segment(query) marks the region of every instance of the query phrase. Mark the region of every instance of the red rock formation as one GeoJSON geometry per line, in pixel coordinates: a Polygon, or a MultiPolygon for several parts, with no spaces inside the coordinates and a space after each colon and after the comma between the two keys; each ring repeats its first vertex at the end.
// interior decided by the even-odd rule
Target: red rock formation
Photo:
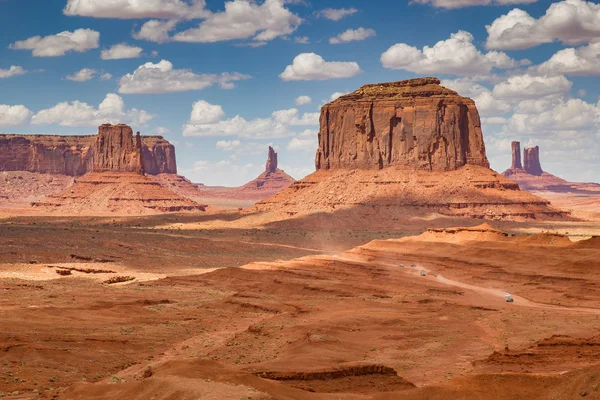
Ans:
{"type": "Polygon", "coordinates": [[[278,166],[278,161],[277,154],[271,146],[269,146],[267,162],[266,163],[266,172],[270,172],[272,173],[276,171],[278,166]]]}
{"type": "MultiPolygon", "coordinates": [[[[106,160],[107,155],[99,154],[95,158],[96,147],[101,145],[99,136],[95,135],[85,136],[31,135],[0,135],[0,171],[21,171],[36,172],[46,174],[58,174],[72,176],[81,176],[88,172],[108,167],[121,165],[128,169],[139,169],[124,165],[135,161],[122,159],[111,150],[105,149],[118,159],[106,160]],[[96,158],[100,164],[94,165],[96,158]]],[[[174,146],[159,136],[141,137],[143,170],[148,174],[155,175],[161,173],[177,174],[177,170],[174,146]]],[[[108,133],[110,129],[101,127],[100,130],[105,129],[108,133]]],[[[113,139],[107,139],[111,144],[113,139]]],[[[138,146],[134,140],[134,147],[138,146]]]]}
{"type": "Polygon", "coordinates": [[[570,182],[542,170],[539,155],[539,147],[525,148],[523,154],[524,164],[519,167],[515,167],[515,153],[515,143],[518,150],[520,146],[520,142],[513,142],[513,162],[510,168],[503,172],[502,175],[517,183],[522,189],[535,192],[575,193],[582,195],[591,195],[596,196],[600,191],[600,185],[595,183],[590,183],[570,182]]]}
{"type": "Polygon", "coordinates": [[[142,156],[143,164],[145,173],[150,175],[169,174],[177,174],[177,169],[175,151],[175,147],[161,136],[148,136],[143,138],[142,156]]]}
{"type": "Polygon", "coordinates": [[[512,160],[511,169],[521,169],[523,168],[521,160],[520,146],[520,142],[516,141],[511,142],[512,152],[512,160]]]}
{"type": "Polygon", "coordinates": [[[102,172],[106,171],[121,172],[132,172],[143,174],[144,170],[142,160],[142,145],[139,131],[134,139],[131,127],[122,124],[116,125],[104,124],[99,127],[99,132],[94,143],[91,148],[91,158],[88,167],[88,172],[102,172]]]}
{"type": "Polygon", "coordinates": [[[532,148],[524,148],[524,167],[525,171],[529,174],[538,176],[542,175],[543,171],[541,167],[539,156],[539,146],[536,146],[532,148]]]}
{"type": "Polygon", "coordinates": [[[388,166],[399,165],[430,171],[443,171],[454,170],[468,164],[489,167],[482,135],[479,115],[473,100],[459,96],[456,92],[441,86],[437,78],[422,78],[396,82],[364,86],[354,93],[343,96],[322,108],[320,120],[319,145],[316,156],[316,169],[380,169],[388,166]]]}
{"type": "Polygon", "coordinates": [[[333,220],[355,221],[358,226],[363,224],[386,225],[403,218],[439,216],[466,217],[500,220],[516,220],[532,218],[564,219],[568,214],[549,206],[549,202],[519,189],[518,185],[490,170],[485,150],[478,112],[473,101],[439,85],[439,79],[423,78],[399,82],[364,86],[357,91],[324,106],[321,114],[318,150],[316,156],[316,172],[296,182],[276,195],[258,203],[249,212],[268,212],[278,215],[297,216],[313,223],[331,214],[333,220]]]}
{"type": "MultiPolygon", "coordinates": [[[[137,172],[91,172],[78,179],[75,184],[58,193],[51,194],[44,199],[32,202],[32,206],[40,211],[68,215],[133,215],[191,211],[205,211],[205,206],[178,194],[147,176],[138,173],[137,172]]],[[[111,139],[116,139],[116,134],[111,139]]]]}
{"type": "Polygon", "coordinates": [[[290,176],[282,170],[278,168],[278,156],[272,147],[269,146],[268,154],[265,171],[255,179],[240,187],[232,188],[203,186],[205,185],[198,185],[199,191],[208,197],[247,200],[263,200],[285,189],[294,183],[295,179],[290,176]]]}

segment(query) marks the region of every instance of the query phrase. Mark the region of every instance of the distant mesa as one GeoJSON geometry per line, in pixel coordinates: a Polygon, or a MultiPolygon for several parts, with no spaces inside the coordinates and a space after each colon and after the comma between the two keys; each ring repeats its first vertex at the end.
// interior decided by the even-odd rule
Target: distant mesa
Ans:
{"type": "Polygon", "coordinates": [[[521,163],[521,147],[519,141],[513,141],[511,145],[512,149],[512,160],[511,167],[502,173],[503,176],[517,183],[521,189],[532,191],[558,192],[562,193],[571,192],[575,192],[600,195],[600,185],[593,183],[586,183],[570,182],[544,171],[541,166],[539,145],[537,146],[523,149],[523,163],[521,163]]]}
{"type": "Polygon", "coordinates": [[[519,189],[518,185],[489,169],[479,115],[474,101],[442,86],[438,78],[420,78],[397,82],[367,85],[322,107],[315,164],[317,171],[274,196],[258,203],[251,211],[282,213],[292,216],[326,215],[333,212],[340,218],[347,218],[359,224],[368,221],[388,224],[396,219],[436,214],[447,216],[502,220],[531,219],[535,218],[550,219],[568,218],[567,214],[550,206],[549,202],[519,189]]]}
{"type": "MultiPolygon", "coordinates": [[[[63,179],[57,179],[66,185],[53,191],[47,190],[45,197],[31,202],[32,206],[38,210],[51,213],[91,215],[115,214],[143,214],[188,211],[205,211],[205,206],[162,185],[160,180],[148,177],[156,175],[167,175],[176,177],[175,147],[161,137],[142,137],[138,131],[135,136],[131,127],[123,124],[114,125],[105,124],[98,127],[98,134],[94,136],[9,135],[0,135],[0,171],[20,171],[40,174],[39,182],[46,180],[48,175],[55,177],[76,177],[69,182],[63,179]]],[[[179,182],[178,188],[184,188],[186,183],[173,178],[179,182]]],[[[6,191],[9,186],[6,182],[1,189],[6,191]]],[[[35,188],[33,182],[30,187],[35,188]]]]}
{"type": "Polygon", "coordinates": [[[22,135],[0,134],[0,171],[25,171],[46,174],[57,174],[71,176],[82,176],[89,172],[96,172],[105,170],[126,172],[143,172],[150,175],[157,175],[162,173],[177,174],[175,147],[161,136],[133,136],[132,128],[124,124],[115,125],[105,124],[99,127],[98,135],[74,136],[44,135],[22,135]]]}

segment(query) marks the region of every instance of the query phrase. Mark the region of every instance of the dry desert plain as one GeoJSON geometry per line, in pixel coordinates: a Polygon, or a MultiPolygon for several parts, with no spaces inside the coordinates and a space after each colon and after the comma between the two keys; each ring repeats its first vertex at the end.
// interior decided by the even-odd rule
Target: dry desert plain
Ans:
{"type": "Polygon", "coordinates": [[[564,399],[600,397],[600,276],[600,246],[597,238],[587,239],[590,232],[599,232],[597,222],[516,223],[509,222],[480,225],[482,221],[446,218],[419,220],[349,230],[331,219],[311,228],[294,219],[249,227],[251,216],[234,211],[132,217],[3,216],[0,226],[0,393],[7,399],[484,399],[564,399]],[[539,232],[579,229],[584,235],[569,237],[539,232]],[[515,303],[505,303],[504,292],[512,293],[515,303]],[[460,224],[473,228],[443,230],[460,224]]]}

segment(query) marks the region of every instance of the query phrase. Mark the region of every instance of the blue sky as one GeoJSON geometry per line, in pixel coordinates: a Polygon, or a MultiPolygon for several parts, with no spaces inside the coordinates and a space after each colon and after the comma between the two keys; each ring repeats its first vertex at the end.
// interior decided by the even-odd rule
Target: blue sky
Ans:
{"type": "Polygon", "coordinates": [[[176,144],[180,173],[205,184],[240,185],[253,178],[263,170],[268,144],[276,146],[283,169],[299,179],[313,170],[319,107],[337,94],[354,91],[363,84],[437,75],[446,85],[476,100],[481,114],[488,155],[494,169],[501,172],[510,165],[510,140],[521,140],[524,145],[540,145],[543,168],[567,179],[600,181],[600,11],[599,4],[576,0],[558,2],[527,0],[418,0],[413,2],[380,0],[328,0],[312,1],[256,0],[145,0],[0,0],[0,133],[93,134],[101,121],[126,122],[144,134],[161,134],[176,144]]]}

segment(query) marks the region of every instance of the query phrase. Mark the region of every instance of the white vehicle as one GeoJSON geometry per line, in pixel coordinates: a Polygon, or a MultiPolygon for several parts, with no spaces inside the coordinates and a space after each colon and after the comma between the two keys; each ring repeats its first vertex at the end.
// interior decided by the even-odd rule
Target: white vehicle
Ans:
{"type": "Polygon", "coordinates": [[[420,275],[424,277],[425,275],[426,277],[426,271],[422,270],[421,269],[420,275]]]}
{"type": "Polygon", "coordinates": [[[404,267],[404,264],[399,264],[396,266],[400,267],[404,267]]]}

